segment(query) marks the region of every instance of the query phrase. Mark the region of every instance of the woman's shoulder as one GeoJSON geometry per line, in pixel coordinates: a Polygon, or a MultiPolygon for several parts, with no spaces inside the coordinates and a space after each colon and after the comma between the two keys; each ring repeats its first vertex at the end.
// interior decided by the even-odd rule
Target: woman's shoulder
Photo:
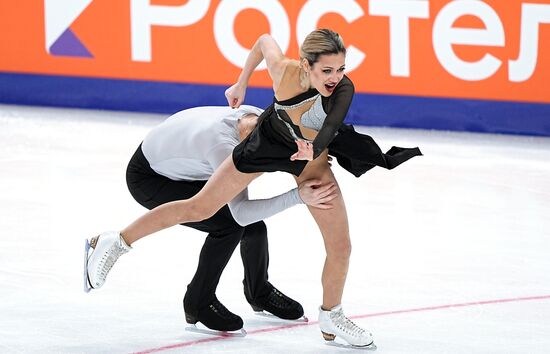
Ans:
{"type": "Polygon", "coordinates": [[[300,86],[300,70],[299,61],[291,59],[285,59],[283,65],[284,65],[280,81],[274,87],[275,97],[280,100],[285,100],[300,94],[303,90],[300,86]]]}
{"type": "Polygon", "coordinates": [[[290,68],[299,69],[300,62],[299,61],[295,59],[287,58],[285,56],[284,61],[285,65],[290,68]]]}
{"type": "Polygon", "coordinates": [[[334,104],[341,102],[347,102],[347,105],[351,101],[354,95],[355,91],[354,85],[351,79],[345,75],[340,81],[337,86],[333,94],[328,97],[322,97],[324,107],[327,112],[330,111],[334,104]]]}
{"type": "Polygon", "coordinates": [[[285,77],[293,76],[300,73],[299,72],[300,66],[298,61],[294,59],[284,58],[281,64],[283,71],[282,78],[287,78],[285,77]]]}
{"type": "Polygon", "coordinates": [[[351,79],[345,75],[343,77],[338,84],[336,88],[335,93],[337,92],[340,94],[334,95],[334,94],[331,96],[339,96],[344,95],[346,96],[351,95],[353,96],[355,92],[355,88],[353,83],[351,79]]]}
{"type": "Polygon", "coordinates": [[[343,86],[352,87],[350,88],[354,89],[354,85],[351,79],[346,75],[345,74],[339,84],[339,85],[343,86]]]}

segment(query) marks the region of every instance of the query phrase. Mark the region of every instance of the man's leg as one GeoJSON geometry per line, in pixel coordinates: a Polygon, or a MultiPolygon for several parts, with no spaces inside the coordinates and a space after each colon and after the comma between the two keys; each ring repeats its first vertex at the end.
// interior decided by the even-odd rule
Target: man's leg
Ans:
{"type": "Polygon", "coordinates": [[[242,236],[243,229],[234,232],[217,236],[208,235],[204,243],[200,253],[197,269],[193,278],[188,285],[186,294],[184,300],[185,307],[191,315],[196,315],[194,311],[207,305],[214,300],[217,286],[222,273],[242,236]]]}
{"type": "Polygon", "coordinates": [[[264,222],[258,222],[253,224],[246,226],[241,242],[241,256],[244,268],[244,278],[243,282],[245,295],[247,300],[252,306],[255,311],[260,311],[264,310],[271,313],[276,316],[285,319],[297,319],[303,316],[304,312],[302,307],[299,303],[285,295],[271,284],[268,280],[268,273],[269,257],[268,248],[267,229],[264,222]]]}
{"type": "Polygon", "coordinates": [[[244,278],[243,282],[247,299],[254,299],[259,296],[263,296],[267,293],[269,256],[268,249],[267,229],[264,222],[259,222],[246,226],[241,240],[240,249],[244,270],[244,278]]]}
{"type": "MultiPolygon", "coordinates": [[[[224,206],[212,217],[204,221],[184,224],[188,226],[209,233],[201,250],[198,267],[193,279],[189,285],[184,300],[184,308],[188,322],[198,320],[211,329],[226,330],[234,330],[242,328],[242,319],[228,311],[216,298],[215,293],[220,277],[232,254],[243,234],[244,228],[236,223],[231,214],[228,207],[224,206]]],[[[171,201],[190,198],[200,191],[207,181],[174,181],[158,174],[151,169],[139,147],[128,165],[127,174],[128,187],[132,195],[140,204],[149,209],[171,201]]]]}

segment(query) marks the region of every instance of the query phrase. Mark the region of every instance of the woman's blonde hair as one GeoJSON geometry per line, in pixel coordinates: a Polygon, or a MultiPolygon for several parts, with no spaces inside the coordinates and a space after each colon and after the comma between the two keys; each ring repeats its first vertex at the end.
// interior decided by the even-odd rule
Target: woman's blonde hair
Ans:
{"type": "Polygon", "coordinates": [[[346,50],[341,36],[337,33],[329,29],[318,29],[308,34],[300,48],[300,58],[307,60],[310,66],[317,62],[320,55],[331,54],[337,54],[341,53],[346,54],[346,50]]]}

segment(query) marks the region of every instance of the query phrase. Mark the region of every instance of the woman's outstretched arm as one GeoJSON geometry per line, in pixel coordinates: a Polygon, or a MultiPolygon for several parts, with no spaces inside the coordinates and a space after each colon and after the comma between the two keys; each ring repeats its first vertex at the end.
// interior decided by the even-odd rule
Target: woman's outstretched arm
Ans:
{"type": "Polygon", "coordinates": [[[273,87],[276,92],[284,71],[286,59],[279,46],[273,38],[269,34],[264,34],[258,38],[248,56],[242,71],[236,84],[227,89],[225,93],[228,103],[233,108],[238,108],[244,101],[246,90],[250,77],[258,65],[265,59],[268,71],[273,83],[273,87]]]}

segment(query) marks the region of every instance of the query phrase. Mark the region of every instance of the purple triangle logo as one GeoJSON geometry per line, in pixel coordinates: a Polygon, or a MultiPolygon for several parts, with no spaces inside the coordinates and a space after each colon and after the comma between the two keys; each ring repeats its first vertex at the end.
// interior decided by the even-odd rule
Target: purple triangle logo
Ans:
{"type": "Polygon", "coordinates": [[[57,56],[65,56],[84,57],[93,58],[93,56],[88,50],[75,35],[69,27],[53,44],[50,48],[50,54],[57,56]]]}

